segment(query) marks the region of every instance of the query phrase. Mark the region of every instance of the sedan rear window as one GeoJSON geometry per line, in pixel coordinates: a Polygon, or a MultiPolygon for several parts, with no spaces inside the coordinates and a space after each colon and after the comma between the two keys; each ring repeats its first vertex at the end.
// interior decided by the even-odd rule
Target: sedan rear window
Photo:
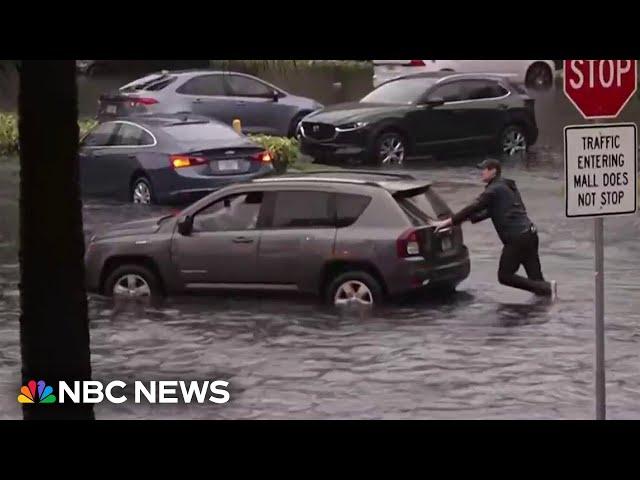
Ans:
{"type": "Polygon", "coordinates": [[[130,83],[120,88],[120,91],[125,92],[130,92],[143,90],[150,91],[160,91],[173,82],[178,78],[175,76],[171,76],[164,74],[153,74],[148,76],[147,76],[130,83]]]}
{"type": "Polygon", "coordinates": [[[223,124],[213,123],[187,123],[167,126],[163,128],[165,132],[181,143],[200,143],[204,140],[238,140],[239,136],[232,128],[223,124]]]}
{"type": "Polygon", "coordinates": [[[438,80],[434,78],[406,78],[392,81],[382,85],[363,98],[360,102],[367,103],[413,104],[417,103],[431,86],[438,80]]]}

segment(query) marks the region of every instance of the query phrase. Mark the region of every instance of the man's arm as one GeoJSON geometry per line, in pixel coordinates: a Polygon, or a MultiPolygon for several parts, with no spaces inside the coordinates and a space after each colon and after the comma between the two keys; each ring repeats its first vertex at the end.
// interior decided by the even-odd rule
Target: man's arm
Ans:
{"type": "Polygon", "coordinates": [[[488,210],[493,194],[492,190],[486,189],[476,200],[452,216],[452,224],[457,225],[469,219],[475,219],[480,218],[480,220],[476,220],[476,222],[488,217],[488,210]],[[487,215],[487,216],[482,219],[485,210],[487,215]]]}
{"type": "Polygon", "coordinates": [[[485,220],[490,217],[490,213],[489,213],[488,209],[481,210],[483,211],[472,213],[468,218],[471,223],[478,223],[485,220]]]}

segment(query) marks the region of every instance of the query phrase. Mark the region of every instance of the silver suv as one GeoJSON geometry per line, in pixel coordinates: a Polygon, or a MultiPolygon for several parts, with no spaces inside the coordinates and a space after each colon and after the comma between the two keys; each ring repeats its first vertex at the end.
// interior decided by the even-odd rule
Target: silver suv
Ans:
{"type": "Polygon", "coordinates": [[[152,296],[199,290],[228,289],[292,290],[320,294],[328,303],[338,305],[353,302],[373,305],[387,297],[426,287],[452,290],[468,276],[471,267],[460,227],[436,233],[430,221],[452,214],[447,205],[436,193],[430,183],[409,176],[370,172],[327,171],[321,173],[294,175],[258,180],[226,187],[198,201],[177,214],[154,219],[125,223],[93,237],[87,247],[86,264],[89,290],[111,295],[152,296]]]}

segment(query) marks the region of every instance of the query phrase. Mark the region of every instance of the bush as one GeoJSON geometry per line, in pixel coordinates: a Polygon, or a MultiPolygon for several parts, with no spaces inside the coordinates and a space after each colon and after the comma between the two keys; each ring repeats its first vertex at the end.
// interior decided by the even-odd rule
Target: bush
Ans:
{"type": "Polygon", "coordinates": [[[308,69],[320,70],[319,69],[350,71],[373,71],[373,64],[369,61],[347,60],[209,60],[210,67],[214,69],[233,71],[238,71],[255,75],[258,75],[266,71],[277,71],[290,73],[296,71],[308,69]]]}
{"type": "MultiPolygon", "coordinates": [[[[18,118],[15,114],[0,112],[0,155],[9,155],[17,153],[19,149],[18,118]]],[[[87,132],[97,125],[97,121],[92,119],[79,121],[78,123],[80,131],[80,137],[84,136],[87,132]]]]}
{"type": "Polygon", "coordinates": [[[294,138],[277,137],[265,135],[249,135],[250,139],[270,152],[274,158],[274,167],[277,172],[281,173],[294,164],[300,157],[300,150],[298,141],[294,138]]]}
{"type": "Polygon", "coordinates": [[[18,132],[17,117],[13,115],[9,114],[0,113],[0,155],[8,155],[16,153],[18,149],[18,132]]]}

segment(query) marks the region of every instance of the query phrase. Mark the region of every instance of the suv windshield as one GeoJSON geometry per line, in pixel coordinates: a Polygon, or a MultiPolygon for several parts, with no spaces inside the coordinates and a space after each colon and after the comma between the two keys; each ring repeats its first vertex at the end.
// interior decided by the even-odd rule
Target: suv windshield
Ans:
{"type": "Polygon", "coordinates": [[[391,81],[382,85],[370,93],[361,100],[362,103],[366,103],[413,104],[417,103],[430,87],[436,83],[437,78],[430,78],[421,77],[417,78],[408,78],[391,81]]]}

